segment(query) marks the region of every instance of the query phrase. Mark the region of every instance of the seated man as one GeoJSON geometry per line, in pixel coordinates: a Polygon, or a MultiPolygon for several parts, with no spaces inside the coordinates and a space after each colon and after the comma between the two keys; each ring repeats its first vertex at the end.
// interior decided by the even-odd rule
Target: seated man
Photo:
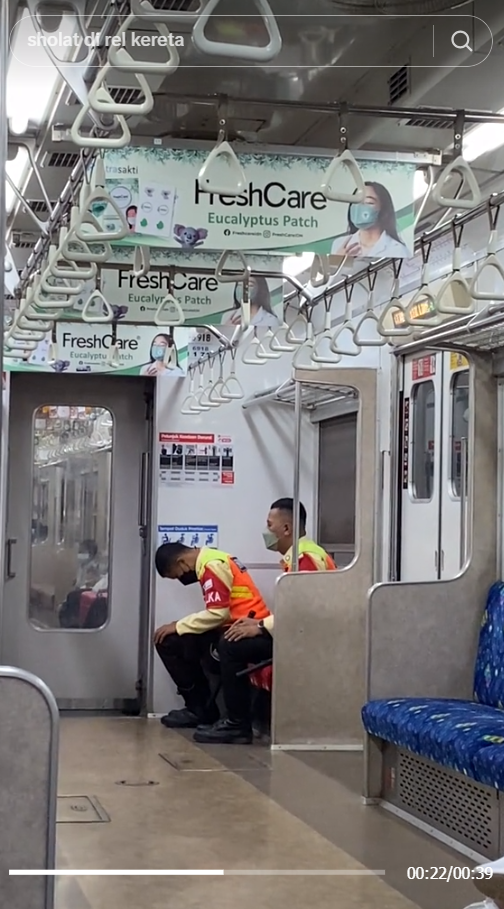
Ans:
{"type": "Polygon", "coordinates": [[[179,580],[184,586],[200,582],[206,609],[158,628],[153,639],[157,652],[185,702],[185,708],[172,711],[160,721],[169,728],[195,728],[200,724],[214,724],[220,715],[215,705],[209,708],[210,688],[201,664],[202,658],[216,646],[222,633],[222,626],[242,618],[253,617],[259,621],[270,615],[260,593],[246,569],[237,559],[224,552],[209,548],[191,548],[179,543],[167,543],[158,548],[155,559],[156,568],[160,577],[179,580]]]}
{"type": "MultiPolygon", "coordinates": [[[[228,718],[218,722],[209,728],[198,728],[193,739],[199,743],[248,744],[253,740],[251,721],[251,688],[248,676],[237,677],[237,673],[256,663],[272,658],[273,642],[274,615],[265,617],[241,618],[226,630],[218,645],[223,692],[228,718]]],[[[291,571],[293,538],[293,500],[285,497],[272,504],[268,517],[267,524],[268,529],[263,535],[267,548],[282,555],[282,566],[285,572],[291,571]]],[[[300,502],[300,537],[298,547],[299,571],[336,571],[334,560],[317,544],[306,537],[306,510],[300,502]]]]}

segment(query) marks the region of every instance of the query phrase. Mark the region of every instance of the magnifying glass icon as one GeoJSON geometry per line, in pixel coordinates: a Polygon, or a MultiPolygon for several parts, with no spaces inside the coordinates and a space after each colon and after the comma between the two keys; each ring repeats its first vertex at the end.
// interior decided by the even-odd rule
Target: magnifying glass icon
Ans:
{"type": "Polygon", "coordinates": [[[469,34],[465,31],[460,30],[453,33],[451,40],[453,46],[457,49],[467,49],[472,52],[472,48],[470,44],[470,39],[469,34]],[[464,43],[457,43],[455,39],[460,35],[464,38],[464,43]]]}

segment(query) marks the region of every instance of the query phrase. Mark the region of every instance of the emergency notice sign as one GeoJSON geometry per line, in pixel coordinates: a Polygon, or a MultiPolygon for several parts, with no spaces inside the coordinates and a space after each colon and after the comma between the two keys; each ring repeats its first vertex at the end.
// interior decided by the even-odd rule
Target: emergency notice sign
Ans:
{"type": "Polygon", "coordinates": [[[163,486],[183,485],[192,486],[196,485],[233,486],[235,481],[233,440],[231,436],[213,434],[189,433],[166,433],[159,433],[159,483],[163,486]]]}

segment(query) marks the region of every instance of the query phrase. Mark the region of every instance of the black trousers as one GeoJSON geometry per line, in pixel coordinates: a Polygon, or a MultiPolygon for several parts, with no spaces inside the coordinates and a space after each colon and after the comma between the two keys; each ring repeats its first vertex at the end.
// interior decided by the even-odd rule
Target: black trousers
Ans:
{"type": "MultiPolygon", "coordinates": [[[[203,664],[209,664],[212,659],[211,650],[217,646],[222,632],[217,629],[199,634],[169,635],[160,643],[156,644],[156,650],[167,671],[174,682],[188,709],[196,713],[204,710],[211,697],[209,681],[203,670],[203,664]]],[[[214,665],[218,667],[218,663],[214,660],[214,665]]]]}
{"type": "Polygon", "coordinates": [[[257,663],[271,658],[273,653],[273,638],[269,635],[265,634],[254,638],[246,638],[235,642],[231,642],[222,637],[219,642],[218,647],[220,662],[223,695],[228,716],[231,721],[238,723],[249,724],[251,720],[251,684],[248,676],[236,677],[237,673],[247,668],[250,664],[257,663]]]}

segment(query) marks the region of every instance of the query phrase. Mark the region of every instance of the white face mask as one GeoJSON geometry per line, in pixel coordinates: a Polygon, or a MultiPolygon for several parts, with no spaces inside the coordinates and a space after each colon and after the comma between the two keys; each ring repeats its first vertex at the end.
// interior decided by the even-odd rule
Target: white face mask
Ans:
{"type": "Polygon", "coordinates": [[[81,564],[85,563],[90,560],[88,559],[90,558],[88,553],[84,553],[80,552],[82,553],[78,553],[78,560],[81,564]]]}

